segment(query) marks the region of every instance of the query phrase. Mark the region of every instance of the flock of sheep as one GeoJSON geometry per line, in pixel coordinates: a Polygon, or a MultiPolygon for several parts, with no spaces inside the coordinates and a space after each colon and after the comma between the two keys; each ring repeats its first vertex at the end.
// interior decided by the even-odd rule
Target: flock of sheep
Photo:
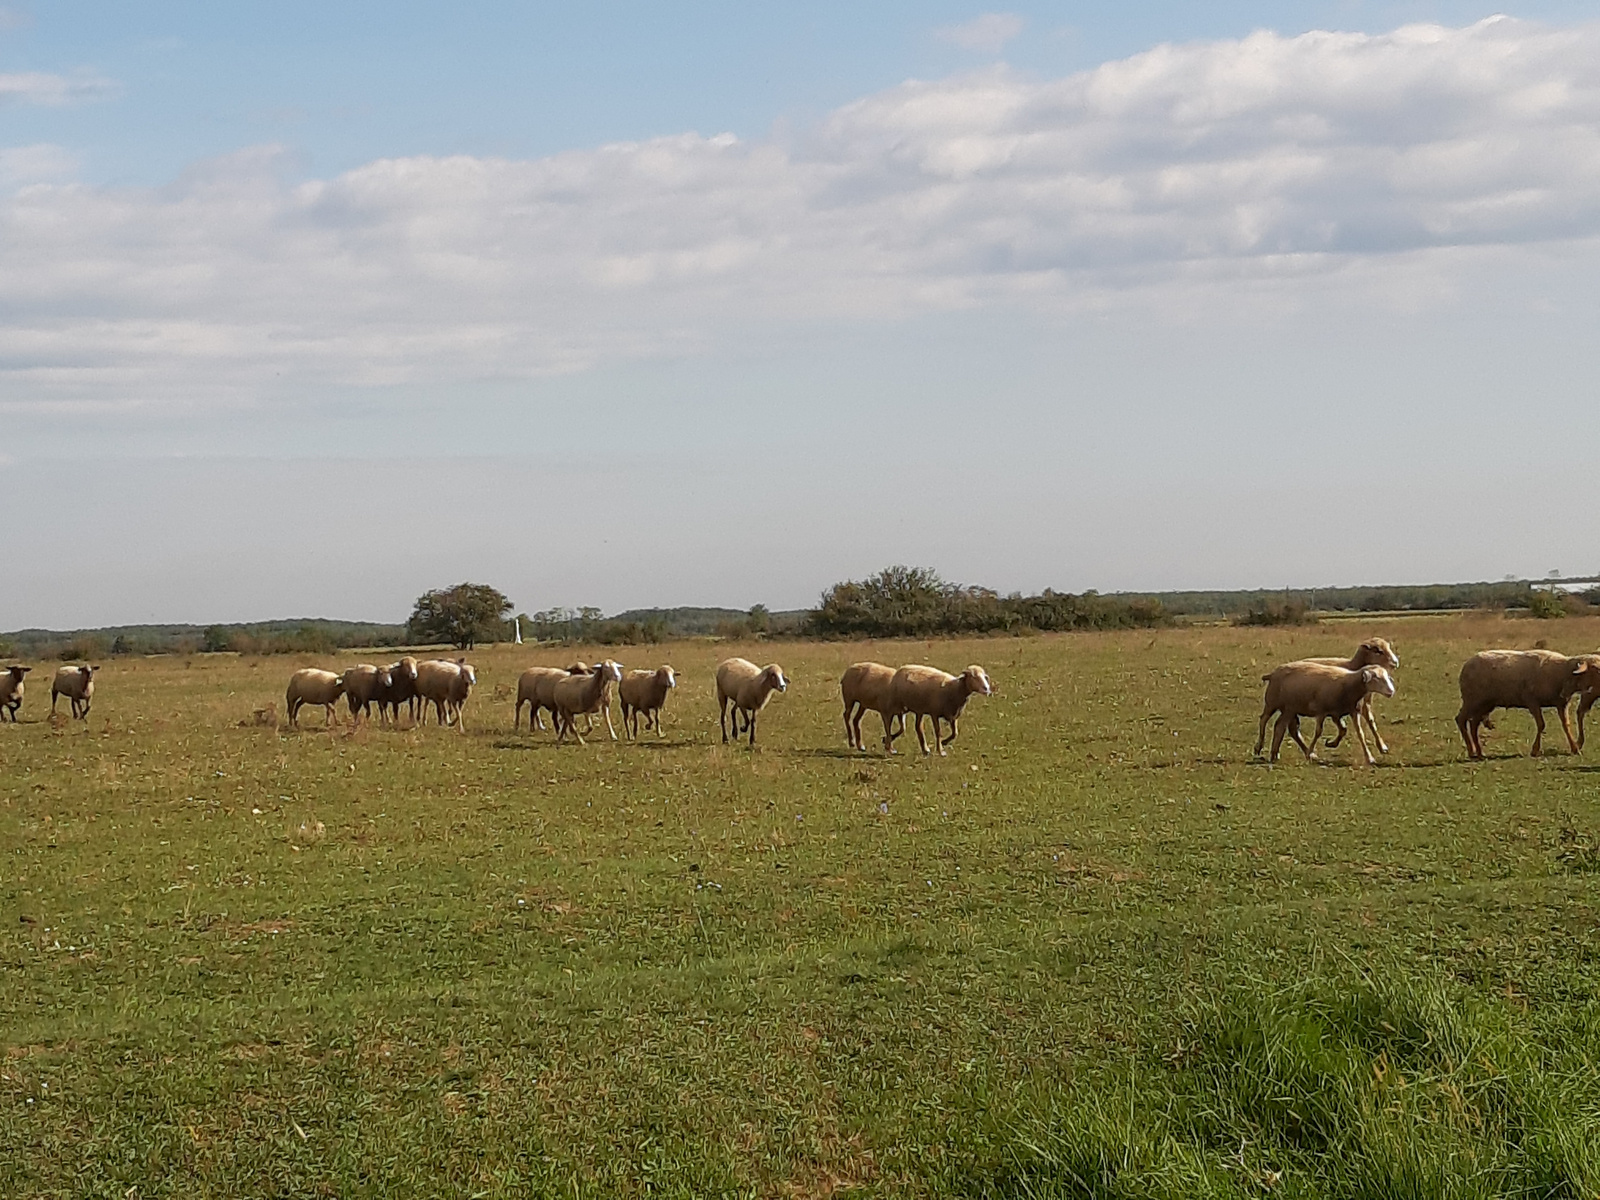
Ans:
{"type": "MultiPolygon", "coordinates": [[[[1326,722],[1332,720],[1338,732],[1326,745],[1336,748],[1353,725],[1369,766],[1376,762],[1366,737],[1369,729],[1380,753],[1388,753],[1373,716],[1372,697],[1393,697],[1400,658],[1386,639],[1370,638],[1349,659],[1315,658],[1286,663],[1262,677],[1267,686],[1254,755],[1262,755],[1269,721],[1276,717],[1269,761],[1276,762],[1286,735],[1313,761],[1326,722]],[[1301,718],[1317,719],[1310,743],[1301,736],[1301,718]]],[[[1600,654],[1565,655],[1549,650],[1488,650],[1471,657],[1460,672],[1461,707],[1455,720],[1470,758],[1483,758],[1480,731],[1496,708],[1521,708],[1532,714],[1536,728],[1531,754],[1541,753],[1545,708],[1556,709],[1572,754],[1583,748],[1585,716],[1600,697],[1600,654]],[[1574,696],[1580,697],[1575,738],[1567,712],[1574,696]]],[[[385,667],[361,664],[340,673],[306,667],[293,673],[285,695],[288,724],[296,728],[302,707],[321,704],[331,725],[341,696],[357,724],[376,707],[380,721],[398,720],[403,705],[413,721],[424,720],[431,703],[438,724],[464,730],[462,710],[478,677],[467,661],[405,657],[385,667]]],[[[560,742],[592,733],[599,715],[614,741],[610,697],[615,689],[627,735],[637,739],[641,722],[661,734],[661,712],[678,679],[672,667],[629,671],[610,659],[596,665],[577,662],[565,668],[538,666],[524,670],[518,682],[513,728],[519,728],[525,704],[530,728],[544,729],[548,712],[560,742]]],[[[958,719],[969,697],[994,692],[986,671],[975,664],[956,676],[922,664],[893,668],[873,661],[851,664],[840,681],[847,741],[853,749],[866,750],[860,723],[868,710],[880,714],[884,748],[888,753],[912,716],[921,752],[943,754],[956,737],[958,719]],[[933,749],[924,734],[923,718],[932,719],[933,749]]],[[[789,682],[777,663],[760,667],[742,658],[728,658],[715,671],[722,741],[740,736],[755,744],[757,718],[774,692],[786,692],[789,682]]],[[[51,684],[51,714],[66,696],[73,718],[87,719],[94,691],[95,665],[59,667],[51,684]]],[[[0,672],[0,716],[16,721],[30,667],[15,665],[0,672]]]]}

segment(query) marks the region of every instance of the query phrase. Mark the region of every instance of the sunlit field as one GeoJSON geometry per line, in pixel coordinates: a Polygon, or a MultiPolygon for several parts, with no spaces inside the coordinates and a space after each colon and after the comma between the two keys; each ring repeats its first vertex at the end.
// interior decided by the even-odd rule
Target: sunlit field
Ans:
{"type": "Polygon", "coordinates": [[[1262,630],[1207,628],[954,642],[480,649],[465,730],[334,727],[307,708],[299,732],[253,723],[304,659],[220,655],[107,661],[88,722],[48,722],[48,671],[34,671],[20,726],[0,725],[0,1195],[82,1197],[671,1195],[1594,1196],[1600,1193],[1599,743],[1573,759],[1553,719],[1543,760],[1525,758],[1533,727],[1526,713],[1498,713],[1484,763],[1468,764],[1453,723],[1459,663],[1488,645],[1594,649],[1600,621],[1515,621],[1484,615],[1262,630]],[[1400,651],[1399,694],[1377,705],[1392,754],[1369,770],[1353,737],[1312,765],[1289,743],[1277,768],[1251,761],[1264,670],[1291,657],[1346,652],[1375,632],[1400,651]],[[682,673],[659,738],[556,746],[553,734],[511,730],[519,669],[609,655],[634,668],[669,662],[682,673]],[[861,658],[988,668],[998,693],[971,700],[948,758],[923,758],[909,732],[894,757],[847,750],[836,681],[861,658]],[[720,744],[712,670],[730,652],[783,664],[792,684],[761,716],[755,749],[720,744]]]}

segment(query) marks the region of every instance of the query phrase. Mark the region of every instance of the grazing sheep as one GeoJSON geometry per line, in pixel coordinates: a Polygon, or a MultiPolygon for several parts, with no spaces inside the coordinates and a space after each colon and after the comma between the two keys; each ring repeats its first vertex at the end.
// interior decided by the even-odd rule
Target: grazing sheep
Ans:
{"type": "MultiPolygon", "coordinates": [[[[1360,643],[1354,655],[1347,659],[1332,657],[1313,657],[1302,661],[1341,666],[1352,671],[1371,665],[1381,666],[1393,673],[1401,663],[1399,657],[1388,640],[1374,636],[1360,643]]],[[[1356,719],[1364,720],[1374,739],[1380,753],[1387,754],[1390,749],[1379,733],[1373,716],[1372,697],[1369,693],[1365,698],[1356,719]]],[[[1341,719],[1334,719],[1339,733],[1327,744],[1329,748],[1335,748],[1343,741],[1347,731],[1341,719]]],[[[1320,738],[1321,721],[1313,738],[1313,744],[1320,738]]]]}
{"type": "Polygon", "coordinates": [[[344,691],[344,677],[331,672],[313,668],[304,668],[295,672],[292,676],[286,691],[286,710],[288,723],[291,728],[298,728],[298,712],[304,704],[322,705],[325,709],[325,725],[330,726],[335,723],[334,705],[344,691]]]}
{"type": "Polygon", "coordinates": [[[86,720],[91,705],[94,688],[93,677],[100,667],[88,665],[62,666],[57,670],[52,683],[52,716],[56,711],[57,698],[61,696],[68,697],[72,716],[86,720]]]}
{"type": "Polygon", "coordinates": [[[1529,754],[1541,755],[1544,727],[1543,708],[1556,708],[1573,755],[1579,753],[1580,743],[1574,740],[1566,709],[1573,695],[1582,693],[1586,702],[1579,708],[1583,713],[1600,693],[1600,655],[1565,656],[1549,650],[1488,650],[1475,655],[1464,664],[1458,679],[1462,703],[1455,720],[1471,759],[1483,758],[1480,729],[1494,708],[1524,708],[1533,716],[1537,732],[1529,754]]]}
{"type": "Polygon", "coordinates": [[[729,703],[733,705],[733,735],[735,739],[741,734],[740,717],[744,717],[749,736],[748,745],[754,746],[756,716],[768,702],[773,691],[786,692],[788,682],[777,663],[759,667],[747,660],[738,657],[725,660],[715,670],[723,742],[728,743],[727,714],[729,703]]]}
{"type": "Polygon", "coordinates": [[[659,736],[664,736],[660,721],[660,714],[666,701],[668,691],[676,687],[675,672],[671,666],[663,666],[655,670],[633,670],[624,675],[618,685],[618,696],[625,730],[631,738],[637,739],[640,713],[644,715],[646,729],[654,727],[659,736]]]}
{"type": "Polygon", "coordinates": [[[888,710],[885,714],[885,748],[893,753],[892,740],[904,732],[906,713],[915,716],[915,729],[923,754],[931,753],[923,731],[922,721],[924,716],[932,717],[935,743],[941,756],[956,738],[958,718],[971,694],[991,695],[993,690],[991,681],[982,666],[970,665],[959,675],[951,675],[938,669],[920,665],[908,665],[897,670],[890,681],[888,710]],[[889,731],[888,722],[891,717],[900,717],[900,730],[894,734],[889,731]],[[947,720],[950,725],[949,738],[941,740],[940,720],[947,720]]]}
{"type": "MultiPolygon", "coordinates": [[[[1262,678],[1267,684],[1259,739],[1254,754],[1261,755],[1266,722],[1273,713],[1278,714],[1269,761],[1277,763],[1283,737],[1288,733],[1310,761],[1317,761],[1316,752],[1301,739],[1299,723],[1301,716],[1316,717],[1320,720],[1331,717],[1354,717],[1368,693],[1394,696],[1396,686],[1385,667],[1367,666],[1357,670],[1329,664],[1301,661],[1282,665],[1262,678]]],[[[1377,765],[1361,725],[1356,721],[1355,728],[1368,765],[1377,765]]]]}
{"type": "Polygon", "coordinates": [[[514,719],[514,729],[520,728],[520,716],[524,702],[529,706],[530,720],[530,731],[535,728],[546,729],[542,716],[544,711],[550,712],[552,724],[556,724],[556,710],[552,692],[556,682],[571,675],[586,674],[591,670],[588,665],[580,661],[565,668],[538,666],[528,668],[519,676],[517,700],[514,719]]]}
{"type": "Polygon", "coordinates": [[[8,712],[13,723],[17,722],[17,712],[21,705],[24,693],[24,677],[32,668],[27,666],[13,665],[0,674],[0,717],[8,712]]]}
{"type": "Polygon", "coordinates": [[[583,735],[577,732],[576,719],[577,715],[605,712],[607,727],[613,741],[617,740],[610,718],[610,687],[622,679],[623,673],[621,665],[611,660],[606,660],[585,674],[572,673],[554,683],[553,694],[556,709],[557,743],[563,741],[570,732],[583,745],[583,735]]]}
{"type": "Polygon", "coordinates": [[[425,710],[427,703],[432,702],[435,708],[437,722],[442,726],[455,725],[459,732],[464,732],[463,707],[476,681],[475,669],[462,658],[454,661],[434,659],[418,663],[416,688],[425,710]]]}
{"type": "MultiPolygon", "coordinates": [[[[891,746],[889,707],[891,684],[895,674],[895,668],[873,662],[858,662],[848,668],[841,679],[841,691],[844,708],[843,716],[849,745],[854,749],[866,750],[861,729],[861,721],[868,710],[879,712],[884,724],[883,746],[887,751],[891,746]]],[[[904,718],[902,713],[899,718],[899,728],[892,736],[897,736],[904,731],[904,718]]]]}
{"type": "Polygon", "coordinates": [[[413,724],[417,719],[420,700],[416,690],[416,683],[418,672],[418,660],[411,656],[405,656],[387,668],[390,678],[388,685],[379,689],[373,698],[383,716],[385,709],[397,724],[401,704],[407,704],[413,724]]]}
{"type": "Polygon", "coordinates": [[[384,704],[383,700],[393,685],[393,677],[390,668],[382,668],[369,664],[360,664],[346,670],[343,675],[345,696],[354,724],[359,725],[361,714],[370,717],[371,706],[376,703],[379,711],[380,720],[384,719],[384,704]]]}

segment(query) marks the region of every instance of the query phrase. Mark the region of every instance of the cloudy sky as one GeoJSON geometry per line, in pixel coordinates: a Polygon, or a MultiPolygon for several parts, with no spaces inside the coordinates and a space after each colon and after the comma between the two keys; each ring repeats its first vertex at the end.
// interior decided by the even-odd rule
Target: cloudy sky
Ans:
{"type": "Polygon", "coordinates": [[[1600,570],[1600,510],[1589,488],[1600,407],[1600,3],[1527,3],[1504,14],[1456,3],[1029,4],[992,12],[951,3],[217,4],[75,2],[0,7],[0,474],[7,486],[0,628],[310,615],[402,620],[419,591],[469,578],[497,584],[525,611],[556,605],[809,604],[827,583],[901,561],[1007,590],[1232,587],[1474,579],[1600,570]]]}

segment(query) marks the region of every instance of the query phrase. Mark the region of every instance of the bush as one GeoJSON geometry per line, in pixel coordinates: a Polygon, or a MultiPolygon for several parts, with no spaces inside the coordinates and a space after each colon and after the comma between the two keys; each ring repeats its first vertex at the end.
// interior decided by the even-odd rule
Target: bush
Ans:
{"type": "Polygon", "coordinates": [[[1529,605],[1530,616],[1539,619],[1558,619],[1567,616],[1567,605],[1565,595],[1554,590],[1535,590],[1530,594],[1529,605]]]}
{"type": "Polygon", "coordinates": [[[1270,602],[1252,607],[1243,615],[1235,619],[1234,624],[1241,626],[1285,626],[1313,624],[1317,621],[1303,601],[1291,600],[1286,602],[1270,602]]]}

